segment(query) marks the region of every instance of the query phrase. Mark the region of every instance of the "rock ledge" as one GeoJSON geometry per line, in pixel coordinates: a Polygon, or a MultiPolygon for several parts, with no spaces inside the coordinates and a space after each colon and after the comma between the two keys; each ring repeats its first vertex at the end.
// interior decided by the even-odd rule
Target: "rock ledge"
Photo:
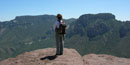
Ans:
{"type": "Polygon", "coordinates": [[[16,56],[16,58],[9,58],[0,62],[0,65],[130,65],[130,59],[116,57],[114,56],[102,54],[96,55],[98,54],[88,54],[82,57],[76,50],[72,49],[70,49],[64,48],[64,54],[60,56],[55,56],[56,49],[54,48],[48,48],[44,49],[41,49],[33,51],[23,53],[23,54],[16,56]]]}

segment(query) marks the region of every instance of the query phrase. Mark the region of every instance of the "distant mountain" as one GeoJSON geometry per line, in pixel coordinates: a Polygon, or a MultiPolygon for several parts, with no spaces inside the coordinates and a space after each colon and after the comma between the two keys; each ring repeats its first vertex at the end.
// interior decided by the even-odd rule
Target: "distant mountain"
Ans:
{"type": "MultiPolygon", "coordinates": [[[[26,51],[30,51],[35,49],[42,48],[51,47],[55,47],[55,36],[53,28],[54,27],[54,23],[55,23],[57,19],[56,20],[56,16],[52,15],[40,15],[38,16],[17,16],[14,20],[2,22],[0,22],[0,60],[4,59],[5,58],[12,57],[22,53],[26,51]]],[[[75,20],[77,19],[72,18],[71,19],[67,19],[67,20],[65,19],[63,20],[67,23],[65,24],[69,24],[75,20]]]]}
{"type": "MultiPolygon", "coordinates": [[[[81,55],[84,55],[90,53],[103,54],[107,54],[124,57],[130,58],[130,46],[129,42],[130,38],[130,21],[123,22],[115,19],[116,18],[113,14],[109,13],[100,13],[98,14],[86,14],[82,15],[77,19],[72,18],[68,19],[64,19],[65,22],[68,26],[67,33],[65,37],[65,47],[69,48],[73,48],[77,50],[81,55]]],[[[13,57],[24,52],[33,50],[41,48],[53,47],[52,48],[56,46],[55,43],[55,34],[53,28],[54,24],[57,19],[56,20],[56,16],[52,15],[41,15],[37,16],[17,16],[14,20],[2,22],[0,22],[0,60],[2,60],[9,57],[13,57]]]]}
{"type": "Polygon", "coordinates": [[[114,15],[110,13],[100,13],[98,14],[85,14],[79,17],[70,28],[68,33],[67,34],[67,44],[68,46],[76,49],[83,55],[87,53],[95,53],[102,54],[106,53],[104,54],[109,54],[117,56],[130,57],[129,53],[130,51],[130,45],[128,40],[130,40],[130,21],[123,22],[121,21],[116,20],[114,15]],[[85,51],[87,52],[84,52],[85,51]]]}

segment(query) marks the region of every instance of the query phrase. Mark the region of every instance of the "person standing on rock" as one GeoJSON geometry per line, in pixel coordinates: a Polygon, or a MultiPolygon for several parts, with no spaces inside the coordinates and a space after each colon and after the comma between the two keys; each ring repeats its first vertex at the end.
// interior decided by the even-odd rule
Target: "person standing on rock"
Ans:
{"type": "Polygon", "coordinates": [[[55,28],[56,42],[56,55],[62,55],[63,54],[64,42],[64,36],[66,27],[65,23],[62,19],[62,15],[61,14],[57,14],[57,20],[55,24],[55,28]]]}

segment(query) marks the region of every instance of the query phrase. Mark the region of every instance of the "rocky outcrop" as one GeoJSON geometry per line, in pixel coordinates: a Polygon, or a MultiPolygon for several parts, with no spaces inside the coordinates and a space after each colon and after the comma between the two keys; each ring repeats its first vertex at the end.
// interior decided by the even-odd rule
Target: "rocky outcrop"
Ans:
{"type": "Polygon", "coordinates": [[[64,54],[59,56],[55,56],[55,52],[56,52],[55,48],[48,48],[44,49],[41,49],[29,52],[26,52],[20,55],[19,55],[15,58],[10,58],[0,62],[0,65],[130,65],[130,59],[123,58],[119,58],[114,56],[102,54],[96,55],[98,54],[88,54],[82,57],[80,55],[77,51],[73,49],[69,49],[65,48],[64,50],[64,54]]]}
{"type": "Polygon", "coordinates": [[[83,56],[83,57],[85,65],[130,65],[130,59],[123,58],[119,58],[114,56],[102,54],[96,55],[98,54],[90,54],[83,56]]]}
{"type": "Polygon", "coordinates": [[[64,52],[64,54],[60,56],[55,56],[55,52],[56,52],[55,48],[48,48],[46,49],[40,49],[35,51],[27,52],[23,54],[19,55],[15,58],[10,58],[1,62],[0,61],[0,65],[84,65],[83,60],[83,59],[77,51],[73,49],[66,49],[65,47],[64,52]]]}

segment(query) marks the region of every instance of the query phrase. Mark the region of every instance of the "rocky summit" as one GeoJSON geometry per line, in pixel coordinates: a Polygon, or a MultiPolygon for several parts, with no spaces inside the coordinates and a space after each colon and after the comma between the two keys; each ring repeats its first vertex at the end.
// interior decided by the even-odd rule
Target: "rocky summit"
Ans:
{"type": "Polygon", "coordinates": [[[24,54],[19,55],[15,58],[10,58],[1,62],[0,61],[0,65],[83,65],[84,63],[83,64],[83,59],[77,51],[73,49],[66,49],[65,47],[64,52],[64,54],[60,56],[55,56],[56,49],[54,48],[49,48],[45,49],[41,49],[34,51],[29,52],[25,52],[24,54]]]}
{"type": "Polygon", "coordinates": [[[96,55],[98,54],[90,54],[83,56],[83,57],[85,65],[130,65],[130,59],[123,58],[119,58],[114,56],[102,54],[96,55]]]}
{"type": "Polygon", "coordinates": [[[33,51],[23,53],[23,54],[16,56],[16,58],[9,58],[0,62],[0,65],[130,65],[130,59],[116,57],[114,56],[102,54],[88,54],[82,57],[76,50],[72,49],[70,49],[64,48],[64,53],[63,55],[55,56],[56,49],[54,48],[48,48],[44,49],[41,49],[33,51]]]}

